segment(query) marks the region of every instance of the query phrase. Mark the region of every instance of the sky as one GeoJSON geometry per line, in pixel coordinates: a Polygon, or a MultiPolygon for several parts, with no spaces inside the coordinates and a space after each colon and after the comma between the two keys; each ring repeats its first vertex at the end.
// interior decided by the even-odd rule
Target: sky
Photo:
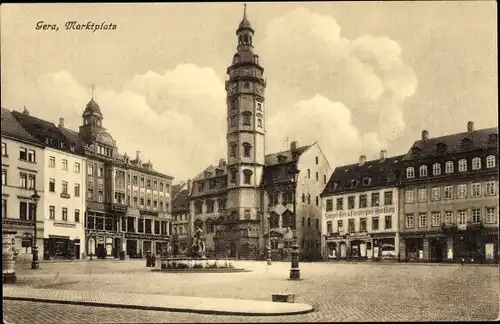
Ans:
{"type": "MultiPolygon", "coordinates": [[[[467,122],[474,121],[476,128],[496,127],[498,122],[497,29],[496,3],[492,1],[374,2],[266,2],[248,4],[247,15],[255,30],[254,45],[267,79],[266,100],[266,154],[288,149],[291,140],[303,145],[318,142],[332,167],[356,162],[360,154],[375,160],[383,148],[392,156],[406,153],[425,128],[432,137],[465,131],[467,122]]],[[[139,149],[143,161],[150,159],[155,169],[175,177],[174,182],[185,181],[226,156],[226,106],[224,85],[227,67],[236,51],[237,40],[235,32],[243,14],[243,3],[159,3],[155,4],[2,4],[1,9],[1,107],[22,111],[24,106],[35,116],[58,123],[60,117],[65,118],[65,125],[76,130],[82,123],[81,114],[91,96],[91,86],[95,85],[94,96],[104,115],[103,125],[117,142],[119,153],[134,157],[139,149]],[[117,29],[95,31],[65,30],[66,21],[115,23],[117,29]],[[39,21],[60,27],[58,31],[35,29],[39,21]]]]}

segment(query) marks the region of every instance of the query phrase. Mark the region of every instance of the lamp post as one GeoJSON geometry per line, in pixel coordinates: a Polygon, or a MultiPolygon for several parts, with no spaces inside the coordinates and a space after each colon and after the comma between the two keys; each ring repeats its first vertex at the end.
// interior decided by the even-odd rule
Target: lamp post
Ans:
{"type": "Polygon", "coordinates": [[[293,207],[294,223],[293,236],[294,242],[292,246],[291,259],[291,266],[289,280],[300,280],[299,256],[299,248],[297,239],[296,226],[297,221],[296,216],[296,195],[297,179],[300,171],[298,171],[295,165],[289,171],[290,176],[293,187],[293,207]]]}
{"type": "Polygon", "coordinates": [[[37,194],[37,190],[35,189],[33,194],[31,198],[33,202],[33,219],[34,223],[33,228],[34,232],[33,233],[32,254],[32,262],[31,266],[32,270],[39,269],[39,263],[37,247],[37,225],[36,221],[37,211],[37,206],[39,201],[41,197],[37,194]]]}
{"type": "Polygon", "coordinates": [[[271,255],[271,239],[270,234],[271,230],[270,221],[270,216],[268,213],[267,217],[269,229],[268,234],[267,251],[267,265],[271,265],[272,260],[271,255]]]}

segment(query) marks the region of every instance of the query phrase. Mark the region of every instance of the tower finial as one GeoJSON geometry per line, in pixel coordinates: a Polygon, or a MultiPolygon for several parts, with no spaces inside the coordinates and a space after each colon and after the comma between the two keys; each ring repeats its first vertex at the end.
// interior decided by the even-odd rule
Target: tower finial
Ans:
{"type": "Polygon", "coordinates": [[[244,19],[248,18],[246,16],[247,5],[248,4],[244,3],[244,10],[243,19],[244,19]]]}
{"type": "Polygon", "coordinates": [[[91,85],[91,98],[94,99],[94,92],[95,86],[93,85],[91,85]]]}

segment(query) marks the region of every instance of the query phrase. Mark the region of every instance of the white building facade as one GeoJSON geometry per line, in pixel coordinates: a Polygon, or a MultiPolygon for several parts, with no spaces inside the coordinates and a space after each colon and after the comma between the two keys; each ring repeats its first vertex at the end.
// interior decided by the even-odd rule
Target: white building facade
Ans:
{"type": "Polygon", "coordinates": [[[44,258],[82,258],[82,254],[86,254],[84,241],[85,237],[84,217],[86,206],[85,191],[86,193],[86,177],[85,172],[86,168],[85,157],[63,151],[47,147],[44,156],[46,166],[44,176],[44,181],[47,188],[43,206],[44,214],[44,258]]]}
{"type": "Polygon", "coordinates": [[[336,168],[325,190],[322,195],[323,199],[322,207],[323,211],[323,255],[327,259],[397,259],[399,252],[398,191],[397,182],[401,157],[385,158],[385,151],[382,151],[380,160],[365,162],[364,156],[360,157],[360,162],[356,165],[349,165],[336,168]]]}

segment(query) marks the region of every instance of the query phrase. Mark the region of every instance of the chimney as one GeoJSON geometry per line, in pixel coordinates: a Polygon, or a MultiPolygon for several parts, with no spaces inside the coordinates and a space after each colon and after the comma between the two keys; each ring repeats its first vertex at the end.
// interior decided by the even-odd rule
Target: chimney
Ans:
{"type": "Polygon", "coordinates": [[[25,105],[24,107],[23,114],[28,115],[29,117],[30,114],[25,105]]]}
{"type": "Polygon", "coordinates": [[[380,153],[380,162],[384,162],[387,156],[387,151],[385,150],[381,150],[380,153]]]}
{"type": "Polygon", "coordinates": [[[64,127],[64,118],[59,118],[59,127],[64,127]]]}
{"type": "Polygon", "coordinates": [[[470,132],[474,131],[474,122],[470,121],[467,124],[467,131],[470,132]]]}
{"type": "Polygon", "coordinates": [[[140,154],[141,152],[140,151],[136,151],[136,160],[139,161],[140,161],[140,154]]]}
{"type": "Polygon", "coordinates": [[[359,159],[359,166],[363,166],[366,161],[366,157],[365,155],[361,155],[359,159]]]}
{"type": "Polygon", "coordinates": [[[189,179],[187,181],[187,186],[188,194],[189,194],[191,193],[192,181],[193,180],[189,179]]]}
{"type": "Polygon", "coordinates": [[[423,130],[422,133],[422,141],[427,141],[429,138],[429,132],[427,130],[423,130]]]}
{"type": "Polygon", "coordinates": [[[298,142],[296,141],[292,141],[290,145],[290,149],[293,153],[294,152],[297,150],[298,142]]]}

